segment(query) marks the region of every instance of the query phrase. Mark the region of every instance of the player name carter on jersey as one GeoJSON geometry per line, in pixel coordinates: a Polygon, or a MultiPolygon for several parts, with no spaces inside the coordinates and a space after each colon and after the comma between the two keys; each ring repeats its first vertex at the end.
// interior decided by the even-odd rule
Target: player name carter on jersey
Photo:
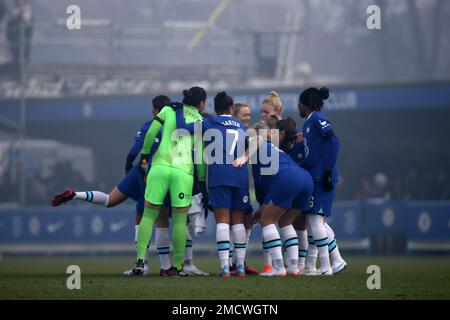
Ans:
{"type": "Polygon", "coordinates": [[[236,168],[232,166],[234,160],[245,152],[245,130],[243,124],[238,120],[229,115],[217,115],[203,120],[204,136],[205,140],[209,140],[208,136],[212,135],[210,141],[206,141],[205,154],[206,160],[208,164],[208,187],[219,186],[227,186],[248,188],[248,170],[246,165],[240,168],[236,168]],[[216,130],[215,132],[207,130],[216,130]],[[221,151],[221,155],[217,154],[221,151]]]}
{"type": "Polygon", "coordinates": [[[227,120],[220,122],[225,126],[231,126],[239,128],[242,128],[241,124],[236,121],[232,120],[227,120]]]}

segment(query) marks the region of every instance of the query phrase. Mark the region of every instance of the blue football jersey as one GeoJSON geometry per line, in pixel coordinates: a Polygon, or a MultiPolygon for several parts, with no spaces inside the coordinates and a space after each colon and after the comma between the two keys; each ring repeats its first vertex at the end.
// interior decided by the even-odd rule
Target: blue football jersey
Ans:
{"type": "Polygon", "coordinates": [[[257,159],[255,164],[252,164],[252,170],[255,187],[260,187],[267,190],[279,174],[287,170],[302,170],[286,153],[278,148],[269,141],[266,141],[266,143],[261,145],[256,157],[257,159]],[[264,168],[267,172],[262,172],[264,168]],[[267,169],[272,168],[271,171],[267,169]],[[266,156],[266,159],[262,158],[266,156]]]}
{"type": "MultiPolygon", "coordinates": [[[[133,163],[136,158],[141,150],[142,149],[146,134],[150,127],[153,120],[145,122],[135,136],[135,140],[133,145],[130,149],[127,156],[126,161],[125,168],[127,172],[133,167],[133,163]]],[[[162,131],[160,131],[156,137],[155,141],[152,147],[150,155],[150,162],[152,157],[155,153],[158,147],[161,140],[162,131]]]]}
{"type": "Polygon", "coordinates": [[[309,115],[303,127],[303,136],[304,134],[302,160],[298,163],[310,173],[314,181],[320,181],[322,178],[325,170],[328,169],[332,170],[332,176],[333,180],[338,180],[338,172],[336,166],[336,159],[333,159],[329,150],[330,142],[324,137],[329,133],[334,130],[332,125],[322,112],[316,111],[309,115]]]}
{"type": "Polygon", "coordinates": [[[307,145],[305,144],[305,140],[304,140],[299,143],[294,142],[294,144],[289,149],[285,148],[282,149],[286,154],[290,156],[293,161],[297,164],[303,167],[302,165],[305,160],[305,154],[307,151],[307,145]]]}
{"type": "Polygon", "coordinates": [[[205,147],[204,152],[206,161],[208,165],[207,169],[208,173],[208,187],[227,186],[244,188],[248,188],[248,170],[247,165],[237,168],[233,167],[233,161],[244,154],[245,150],[245,127],[241,122],[230,115],[219,115],[203,119],[202,126],[204,134],[205,147]]]}

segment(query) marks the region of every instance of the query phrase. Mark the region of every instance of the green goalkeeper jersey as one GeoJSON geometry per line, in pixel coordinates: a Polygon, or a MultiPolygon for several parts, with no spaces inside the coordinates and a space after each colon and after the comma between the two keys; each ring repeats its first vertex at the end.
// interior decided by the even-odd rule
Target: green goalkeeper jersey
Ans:
{"type": "MultiPolygon", "coordinates": [[[[162,127],[162,134],[160,144],[152,159],[152,166],[158,165],[162,165],[180,169],[193,176],[194,163],[192,153],[194,145],[194,137],[191,135],[183,135],[177,134],[176,113],[170,106],[165,106],[155,118],[148,131],[145,138],[142,151],[143,154],[149,154],[157,134],[162,127]]],[[[203,120],[203,118],[196,108],[184,104],[183,109],[186,123],[190,123],[203,120]]],[[[196,169],[200,181],[205,181],[206,171],[206,166],[202,160],[196,169]]],[[[202,142],[198,145],[202,147],[202,142]]]]}

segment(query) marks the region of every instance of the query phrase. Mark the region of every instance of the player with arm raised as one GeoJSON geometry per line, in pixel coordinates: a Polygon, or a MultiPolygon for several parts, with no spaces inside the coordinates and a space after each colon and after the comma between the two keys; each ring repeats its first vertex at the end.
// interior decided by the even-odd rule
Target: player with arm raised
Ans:
{"type": "MultiPolygon", "coordinates": [[[[271,256],[272,267],[259,275],[264,276],[270,276],[299,275],[298,262],[298,238],[292,223],[301,211],[308,208],[313,187],[311,176],[306,171],[295,164],[289,156],[279,149],[279,141],[276,137],[277,132],[281,142],[290,134],[288,130],[276,130],[276,125],[273,118],[268,118],[255,124],[257,147],[257,152],[250,152],[246,158],[250,158],[252,162],[254,183],[258,201],[261,205],[260,221],[263,233],[263,249],[271,256]],[[282,245],[286,248],[288,261],[283,262],[282,245]],[[280,228],[281,236],[276,227],[277,223],[280,228]],[[284,263],[288,268],[286,271],[284,263]]],[[[239,159],[234,165],[238,166],[243,162],[239,159]]],[[[251,140],[250,145],[256,140],[251,140]]]]}
{"type": "MultiPolygon", "coordinates": [[[[79,191],[67,190],[53,197],[52,202],[52,206],[58,206],[72,200],[80,200],[104,206],[110,208],[118,205],[127,199],[130,198],[136,201],[135,236],[134,241],[137,242],[137,229],[143,214],[144,208],[144,199],[145,183],[143,174],[140,165],[134,167],[133,163],[141,149],[144,141],[144,138],[153,120],[144,123],[136,135],[134,144],[129,151],[126,159],[125,170],[126,175],[122,181],[108,194],[100,191],[79,191]]],[[[166,96],[160,95],[155,97],[152,101],[153,108],[152,109],[153,116],[159,113],[164,106],[170,103],[170,99],[166,96]]],[[[150,160],[158,148],[161,135],[159,132],[150,153],[150,160]]],[[[164,218],[167,219],[167,208],[161,208],[162,213],[160,221],[164,224],[164,218]]],[[[145,274],[149,273],[148,267],[145,263],[145,274]]],[[[125,271],[124,274],[129,274],[129,271],[125,271]]]]}
{"type": "MultiPolygon", "coordinates": [[[[148,170],[149,155],[157,134],[162,127],[162,136],[160,145],[153,158],[152,165],[147,177],[152,183],[146,185],[144,214],[138,229],[137,260],[132,272],[135,276],[143,273],[146,248],[152,236],[152,229],[159,215],[159,209],[163,203],[166,196],[170,191],[170,197],[172,209],[173,237],[173,248],[174,252],[172,272],[173,276],[184,276],[188,275],[183,271],[183,261],[186,243],[186,232],[187,212],[191,203],[193,184],[193,177],[194,165],[192,157],[193,137],[184,135],[177,135],[175,111],[172,107],[167,106],[157,115],[146,135],[141,156],[141,165],[148,170]]],[[[183,108],[187,122],[200,121],[202,118],[196,107],[200,110],[204,109],[206,98],[206,91],[198,86],[184,91],[183,108]]],[[[205,167],[201,163],[198,167],[199,182],[205,182],[205,167]]]]}
{"type": "MultiPolygon", "coordinates": [[[[166,196],[163,207],[161,205],[159,217],[156,222],[155,233],[155,244],[160,262],[160,276],[165,277],[171,276],[172,272],[170,258],[170,251],[171,241],[169,231],[170,201],[169,196],[166,196]]],[[[136,135],[135,142],[130,149],[126,159],[125,169],[127,173],[133,167],[133,163],[143,147],[144,139],[152,121],[147,121],[142,127],[136,135]]],[[[186,272],[190,275],[205,275],[208,274],[198,269],[193,263],[193,245],[189,229],[187,229],[186,256],[185,261],[190,263],[186,267],[186,272]]],[[[168,97],[161,95],[153,98],[153,108],[152,112],[154,117],[161,111],[164,106],[170,105],[171,101],[168,97]]],[[[138,203],[140,209],[136,215],[135,236],[135,242],[137,242],[137,238],[138,226],[143,214],[144,206],[144,189],[142,192],[142,196],[138,203]]],[[[155,153],[161,139],[161,130],[155,139],[155,143],[153,144],[151,154],[155,153]]],[[[121,189],[126,190],[133,189],[134,185],[129,181],[121,186],[121,189]]],[[[133,275],[131,268],[122,274],[129,276],[133,275]]],[[[145,261],[145,274],[149,271],[145,261]]],[[[149,164],[151,166],[151,158],[149,164]]]]}

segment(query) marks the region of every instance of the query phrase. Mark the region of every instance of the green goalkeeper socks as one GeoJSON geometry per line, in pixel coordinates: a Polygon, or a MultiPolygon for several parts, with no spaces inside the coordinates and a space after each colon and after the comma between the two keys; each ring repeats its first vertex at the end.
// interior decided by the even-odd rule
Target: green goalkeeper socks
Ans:
{"type": "Polygon", "coordinates": [[[137,250],[137,259],[145,260],[146,253],[151,239],[153,226],[159,215],[159,209],[145,207],[144,210],[143,216],[139,225],[138,232],[136,248],[137,250]]]}
{"type": "Polygon", "coordinates": [[[174,251],[173,258],[173,265],[179,270],[183,269],[182,268],[186,243],[186,233],[187,213],[183,212],[175,212],[172,214],[173,230],[173,253],[174,251]]]}

